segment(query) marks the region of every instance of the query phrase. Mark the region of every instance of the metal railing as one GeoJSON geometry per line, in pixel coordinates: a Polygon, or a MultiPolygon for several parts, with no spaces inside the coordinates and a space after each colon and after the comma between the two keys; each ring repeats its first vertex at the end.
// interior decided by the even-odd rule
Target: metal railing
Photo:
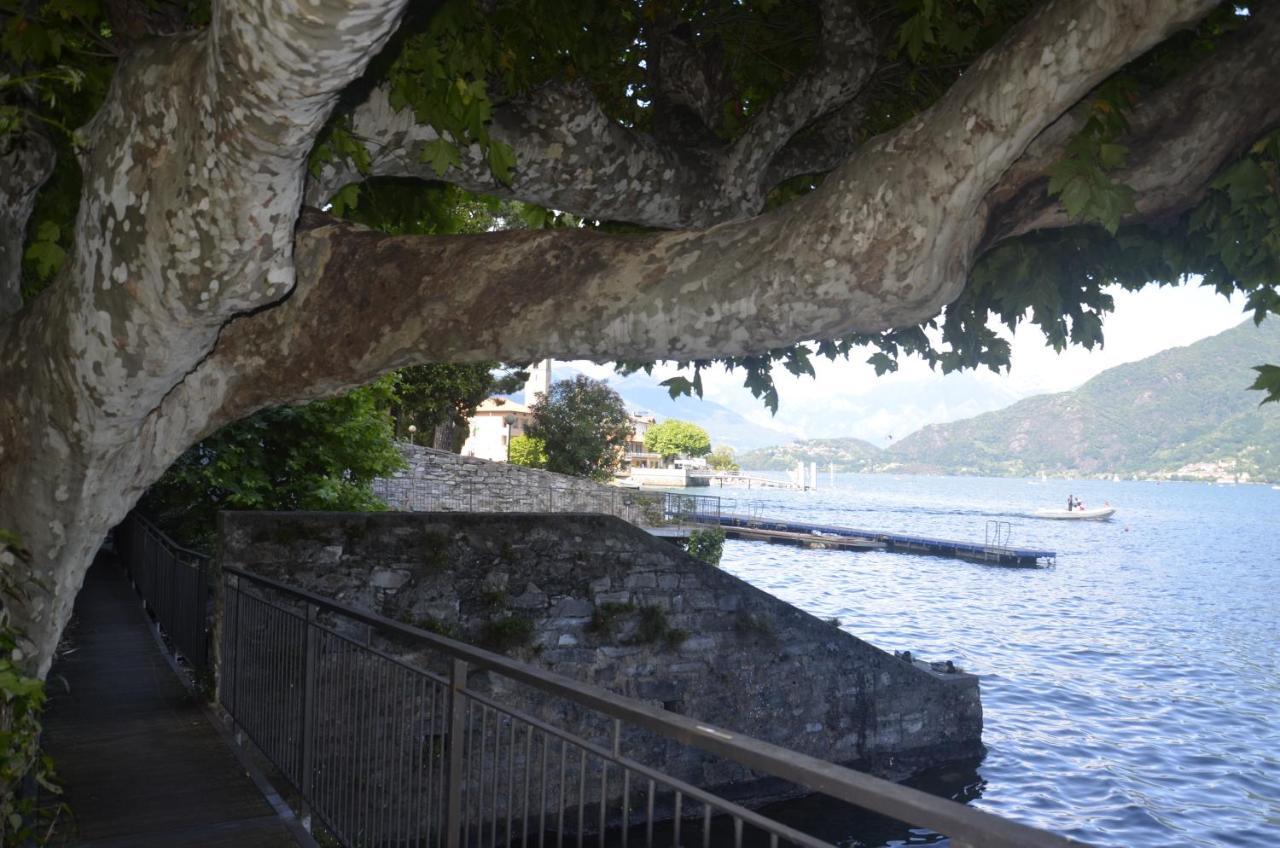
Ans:
{"type": "Polygon", "coordinates": [[[224,612],[221,628],[220,702],[237,724],[300,794],[305,822],[318,821],[341,845],[414,846],[584,845],[792,845],[827,848],[829,843],[756,813],[642,761],[630,753],[638,736],[739,764],[757,776],[771,776],[952,837],[952,845],[1033,848],[1079,844],[1063,838],[726,730],[230,567],[223,570],[224,612]]]}
{"type": "Polygon", "coordinates": [[[173,647],[193,668],[203,671],[209,668],[210,604],[212,598],[208,556],[178,545],[143,517],[134,514],[116,530],[117,547],[134,586],[149,613],[157,622],[173,647]]]}
{"type": "Polygon", "coordinates": [[[613,515],[641,527],[658,527],[694,523],[711,518],[710,523],[718,523],[720,499],[714,496],[630,489],[600,485],[596,491],[549,486],[496,489],[475,480],[459,484],[440,480],[398,478],[390,485],[383,483],[375,491],[393,510],[423,512],[485,512],[599,513],[613,515]]]}
{"type": "Polygon", "coordinates": [[[315,820],[343,846],[488,846],[641,845],[792,845],[827,848],[829,843],[761,815],[640,759],[645,750],[688,751],[712,763],[728,761],[753,778],[772,777],[953,838],[952,846],[1052,848],[1080,843],[701,722],[235,568],[224,568],[215,588],[223,593],[217,621],[210,621],[208,559],[177,544],[136,514],[117,530],[120,550],[139,593],[174,646],[199,668],[210,667],[211,624],[219,645],[218,700],[233,722],[294,788],[308,826],[315,820]]]}

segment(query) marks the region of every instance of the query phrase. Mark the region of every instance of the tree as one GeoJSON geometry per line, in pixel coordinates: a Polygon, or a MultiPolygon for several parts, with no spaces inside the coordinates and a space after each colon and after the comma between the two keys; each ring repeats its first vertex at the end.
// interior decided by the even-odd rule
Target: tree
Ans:
{"type": "Polygon", "coordinates": [[[674,419],[670,419],[647,429],[644,436],[644,446],[647,451],[660,454],[666,462],[678,456],[701,457],[712,451],[710,437],[704,429],[693,423],[674,419]]]}
{"type": "Polygon", "coordinates": [[[314,402],[303,406],[270,408],[226,427],[188,449],[144,496],[142,505],[162,526],[187,544],[210,549],[217,511],[225,509],[279,510],[372,510],[383,506],[371,490],[372,478],[388,475],[405,464],[393,442],[391,423],[385,411],[391,400],[395,378],[391,376],[338,398],[314,402]]]}
{"type": "Polygon", "coordinates": [[[546,456],[545,467],[551,471],[603,481],[608,480],[619,465],[623,449],[632,431],[631,419],[620,396],[604,382],[580,375],[553,383],[546,395],[532,405],[533,423],[528,429],[528,436],[543,443],[546,456]]]}
{"type": "MultiPolygon", "coordinates": [[[[31,544],[30,569],[48,588],[14,613],[33,641],[32,663],[43,673],[101,537],[189,445],[263,408],[333,396],[393,369],[424,362],[532,361],[547,356],[620,361],[633,368],[663,357],[689,363],[692,372],[671,382],[673,391],[697,390],[700,369],[720,358],[772,404],[771,366],[806,373],[813,353],[840,356],[871,343],[877,368],[893,368],[897,355],[919,353],[943,368],[1004,365],[1009,352],[986,321],[1035,321],[1054,345],[1099,343],[1109,284],[1174,283],[1193,271],[1223,292],[1244,291],[1256,316],[1280,310],[1277,188],[1280,100],[1269,95],[1280,61],[1280,8],[1204,0],[1089,0],[868,4],[832,0],[584,4],[451,0],[408,8],[404,0],[23,2],[0,0],[0,520],[31,544]],[[411,226],[440,194],[419,184],[438,181],[495,197],[499,231],[447,237],[411,226]]],[[[1259,384],[1280,395],[1279,369],[1259,373],[1259,384]]]]}
{"type": "Polygon", "coordinates": [[[500,366],[498,362],[480,362],[472,364],[434,363],[403,368],[396,372],[391,409],[397,438],[406,438],[410,424],[423,434],[435,432],[431,442],[435,448],[457,452],[466,438],[466,422],[481,402],[492,394],[514,392],[528,375],[518,368],[496,376],[493,371],[500,366]]]}
{"type": "Polygon", "coordinates": [[[729,471],[735,472],[741,470],[739,463],[736,460],[735,455],[732,449],[724,446],[721,446],[712,451],[707,457],[708,466],[714,470],[729,471]]]}
{"type": "Polygon", "coordinates": [[[525,434],[511,439],[509,447],[509,461],[513,464],[533,468],[547,468],[548,459],[545,442],[525,434]]]}

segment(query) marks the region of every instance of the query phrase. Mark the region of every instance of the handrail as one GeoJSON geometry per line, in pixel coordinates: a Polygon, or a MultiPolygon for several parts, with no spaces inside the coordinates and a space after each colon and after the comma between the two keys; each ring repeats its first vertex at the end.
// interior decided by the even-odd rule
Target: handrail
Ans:
{"type": "Polygon", "coordinates": [[[222,571],[311,605],[388,632],[415,639],[463,662],[491,669],[511,679],[552,694],[565,697],[608,716],[631,723],[687,745],[715,754],[830,796],[917,826],[926,827],[967,844],[1004,848],[1063,848],[1085,844],[1013,821],[725,729],[535,667],[477,647],[338,602],[315,593],[224,564],[222,571]]]}
{"type": "Polygon", "coordinates": [[[208,554],[185,547],[176,542],[153,522],[144,516],[135,512],[132,517],[143,525],[160,539],[172,552],[184,554],[191,557],[211,561],[212,557],[208,554]]]}

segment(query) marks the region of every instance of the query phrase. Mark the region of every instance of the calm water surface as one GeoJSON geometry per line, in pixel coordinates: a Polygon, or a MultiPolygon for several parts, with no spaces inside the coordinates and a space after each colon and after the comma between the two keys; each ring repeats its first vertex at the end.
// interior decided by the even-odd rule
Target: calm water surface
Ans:
{"type": "MultiPolygon", "coordinates": [[[[821,617],[838,617],[846,630],[887,650],[910,650],[927,660],[949,659],[982,677],[987,756],[972,769],[960,768],[925,776],[918,785],[979,807],[1097,844],[1120,846],[1280,846],[1280,492],[1265,486],[856,475],[835,475],[834,485],[817,492],[714,490],[710,493],[761,504],[765,515],[982,542],[988,519],[1012,522],[1012,544],[1058,551],[1055,568],[1012,569],[923,556],[812,550],[750,542],[726,542],[723,565],[726,570],[821,617]],[[1119,509],[1113,522],[1054,522],[1025,517],[1037,507],[1063,507],[1070,492],[1092,507],[1108,501],[1119,509]]],[[[790,818],[826,821],[824,836],[849,846],[934,843],[936,836],[859,818],[820,804],[779,810],[790,818]]]]}

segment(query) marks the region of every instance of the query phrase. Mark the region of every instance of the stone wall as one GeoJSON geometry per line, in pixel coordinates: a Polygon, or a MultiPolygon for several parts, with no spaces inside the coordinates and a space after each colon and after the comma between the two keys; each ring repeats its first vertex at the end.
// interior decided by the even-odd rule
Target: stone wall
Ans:
{"type": "Polygon", "coordinates": [[[389,477],[373,480],[373,491],[393,509],[402,511],[485,512],[604,512],[631,520],[639,517],[626,511],[627,490],[567,475],[474,457],[465,457],[449,452],[401,444],[400,448],[409,467],[389,477]]]}
{"type": "MultiPolygon", "coordinates": [[[[225,513],[222,522],[221,561],[405,622],[499,650],[564,675],[819,757],[899,778],[916,769],[979,754],[982,717],[977,678],[963,673],[938,673],[924,664],[896,658],[737,579],[616,518],[602,515],[559,515],[432,513],[225,513]]],[[[640,738],[628,739],[628,752],[702,786],[720,786],[750,777],[734,765],[640,738]]],[[[520,705],[547,717],[546,704],[520,705]]]]}

